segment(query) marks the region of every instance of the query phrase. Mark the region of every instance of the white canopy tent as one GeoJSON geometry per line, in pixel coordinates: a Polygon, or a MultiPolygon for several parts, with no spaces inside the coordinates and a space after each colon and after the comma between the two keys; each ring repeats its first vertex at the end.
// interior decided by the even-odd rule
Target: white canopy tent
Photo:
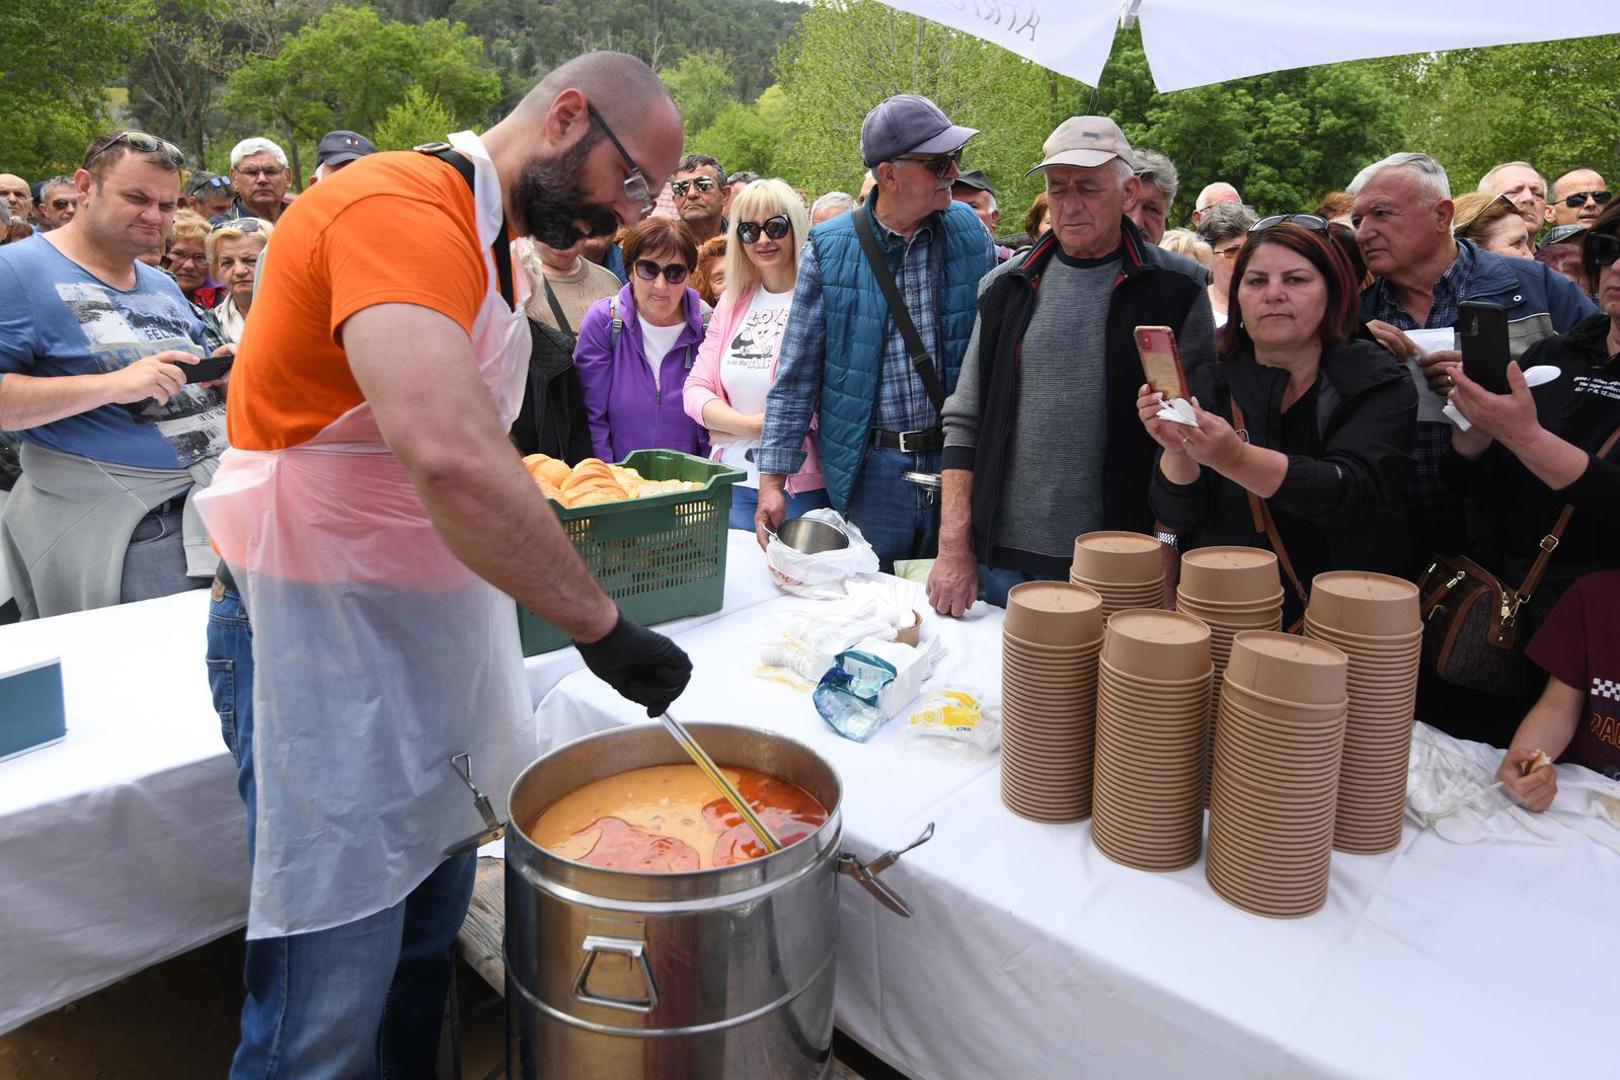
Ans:
{"type": "Polygon", "coordinates": [[[1147,58],[1157,89],[1166,92],[1286,69],[1401,54],[1539,41],[1620,32],[1620,8],[1585,8],[1575,23],[1548,17],[1548,10],[1519,0],[1475,0],[1464,6],[1409,0],[1358,0],[1354,3],[1311,0],[993,0],[881,0],[890,7],[916,14],[1004,47],[1051,70],[1095,86],[1110,53],[1116,26],[1138,20],[1147,58]],[[1578,25],[1580,35],[1567,32],[1578,25]]]}

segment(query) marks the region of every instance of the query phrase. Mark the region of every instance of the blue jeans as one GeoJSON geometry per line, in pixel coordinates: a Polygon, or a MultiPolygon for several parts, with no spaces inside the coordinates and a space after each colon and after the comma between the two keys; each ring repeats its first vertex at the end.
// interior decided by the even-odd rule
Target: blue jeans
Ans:
{"type": "MultiPolygon", "coordinates": [[[[755,529],[754,521],[758,503],[758,488],[733,485],[729,528],[752,533],[755,529]]],[[[830,505],[825,489],[816,489],[795,494],[784,491],[786,502],[785,521],[800,517],[809,510],[825,508],[830,505]]]]}
{"type": "Polygon", "coordinates": [[[124,558],[119,603],[129,603],[173,594],[206,586],[207,581],[188,577],[182,530],[182,509],[152,511],[138,522],[129,539],[124,558]]]}
{"type": "MultiPolygon", "coordinates": [[[[244,973],[246,996],[241,1017],[241,1039],[229,1074],[232,1080],[280,1078],[345,1080],[355,1077],[432,1077],[446,996],[453,969],[452,944],[466,914],[474,883],[476,853],[468,852],[445,861],[401,903],[360,920],[323,931],[248,941],[244,973]]],[[[227,589],[210,607],[207,661],[210,683],[225,742],[238,766],[237,785],[247,807],[249,857],[254,855],[253,690],[252,628],[238,594],[227,589]]]]}
{"type": "Polygon", "coordinates": [[[878,554],[882,572],[892,573],[895,560],[934,558],[937,554],[940,513],[938,491],[901,479],[904,471],[939,473],[940,453],[907,453],[896,449],[879,447],[871,449],[856,480],[845,516],[857,526],[878,554]]]}
{"type": "Polygon", "coordinates": [[[1015,586],[1026,582],[1038,580],[1062,580],[1056,575],[1049,576],[1043,574],[1006,569],[992,569],[984,564],[980,564],[979,569],[984,600],[993,605],[1005,608],[1009,591],[1015,586]]]}

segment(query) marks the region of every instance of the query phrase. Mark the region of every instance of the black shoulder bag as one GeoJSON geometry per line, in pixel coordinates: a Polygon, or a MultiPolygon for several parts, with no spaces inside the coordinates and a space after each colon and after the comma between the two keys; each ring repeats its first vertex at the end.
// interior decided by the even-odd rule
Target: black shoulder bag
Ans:
{"type": "Polygon", "coordinates": [[[853,216],[855,229],[868,262],[905,344],[913,366],[937,414],[942,414],[946,395],[933,359],[926,350],[881,250],[866,212],[858,207],[853,216]]]}

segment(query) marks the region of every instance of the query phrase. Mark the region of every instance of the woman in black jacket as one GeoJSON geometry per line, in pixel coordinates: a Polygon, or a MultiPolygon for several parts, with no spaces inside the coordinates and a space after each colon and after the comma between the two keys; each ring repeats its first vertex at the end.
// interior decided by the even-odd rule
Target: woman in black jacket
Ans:
{"type": "MultiPolygon", "coordinates": [[[[1357,292],[1348,265],[1327,239],[1327,222],[1310,214],[1263,220],[1251,232],[1234,268],[1229,321],[1221,337],[1219,361],[1190,377],[1197,428],[1157,418],[1160,397],[1143,385],[1137,407],[1144,423],[1161,448],[1149,495],[1156,516],[1191,548],[1216,545],[1274,546],[1256,526],[1258,502],[1266,501],[1285,552],[1304,588],[1318,572],[1341,569],[1366,569],[1410,577],[1416,562],[1403,509],[1405,476],[1415,437],[1416,393],[1407,371],[1382,347],[1358,338],[1357,292]],[[1234,426],[1234,401],[1242,416],[1234,426]]],[[[1285,583],[1285,623],[1291,624],[1302,611],[1304,597],[1285,583]]]]}

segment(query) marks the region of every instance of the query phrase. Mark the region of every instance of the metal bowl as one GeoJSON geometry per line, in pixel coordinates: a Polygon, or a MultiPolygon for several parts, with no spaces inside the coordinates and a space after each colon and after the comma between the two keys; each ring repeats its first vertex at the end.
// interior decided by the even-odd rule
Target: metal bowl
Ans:
{"type": "Polygon", "coordinates": [[[777,532],[777,536],[786,545],[802,553],[811,554],[847,548],[849,544],[849,537],[836,527],[813,519],[799,518],[784,523],[777,532]]]}

